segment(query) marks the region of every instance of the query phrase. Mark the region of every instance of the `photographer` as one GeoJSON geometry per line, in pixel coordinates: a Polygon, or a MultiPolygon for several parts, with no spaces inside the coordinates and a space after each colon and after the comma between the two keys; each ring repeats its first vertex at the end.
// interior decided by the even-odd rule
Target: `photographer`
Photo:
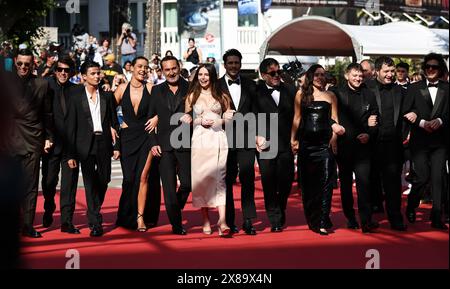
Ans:
{"type": "Polygon", "coordinates": [[[120,46],[121,56],[121,65],[123,66],[124,64],[127,60],[132,61],[136,56],[136,51],[137,39],[136,35],[132,32],[132,26],[128,23],[123,23],[122,28],[122,32],[118,40],[117,45],[120,46]]]}

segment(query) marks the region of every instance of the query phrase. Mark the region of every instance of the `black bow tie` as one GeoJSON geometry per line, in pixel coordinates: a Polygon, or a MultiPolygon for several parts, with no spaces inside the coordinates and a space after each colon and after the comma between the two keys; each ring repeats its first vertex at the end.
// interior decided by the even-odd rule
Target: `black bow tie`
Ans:
{"type": "Polygon", "coordinates": [[[268,90],[271,95],[274,91],[276,91],[280,92],[280,88],[278,87],[272,87],[274,88],[269,88],[268,90]]]}
{"type": "Polygon", "coordinates": [[[428,83],[428,85],[426,86],[430,87],[434,87],[438,88],[438,83],[428,83]]]}
{"type": "Polygon", "coordinates": [[[233,83],[234,84],[240,85],[240,79],[239,78],[235,80],[234,81],[230,79],[228,79],[228,84],[230,87],[233,83]]]}

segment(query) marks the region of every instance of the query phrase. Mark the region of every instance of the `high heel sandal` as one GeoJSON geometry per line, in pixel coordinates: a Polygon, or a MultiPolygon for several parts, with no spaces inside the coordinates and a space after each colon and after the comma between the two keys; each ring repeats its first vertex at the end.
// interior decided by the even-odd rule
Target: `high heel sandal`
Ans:
{"type": "Polygon", "coordinates": [[[212,234],[212,230],[210,225],[206,226],[204,224],[202,228],[203,234],[210,235],[212,234]]]}
{"type": "MultiPolygon", "coordinates": [[[[146,232],[147,230],[147,228],[144,224],[144,227],[138,227],[137,230],[139,232],[146,232]]],[[[143,215],[139,213],[137,215],[137,220],[139,220],[139,218],[143,218],[143,215]]]]}
{"type": "Polygon", "coordinates": [[[217,222],[219,236],[222,237],[231,237],[231,229],[227,226],[224,228],[222,228],[222,224],[219,222],[218,224],[217,222]]]}

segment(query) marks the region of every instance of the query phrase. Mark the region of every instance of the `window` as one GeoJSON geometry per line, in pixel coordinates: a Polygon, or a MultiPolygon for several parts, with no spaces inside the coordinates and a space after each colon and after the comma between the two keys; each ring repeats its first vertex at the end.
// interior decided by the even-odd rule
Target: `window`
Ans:
{"type": "Polygon", "coordinates": [[[175,3],[164,3],[163,14],[164,12],[164,27],[177,27],[177,16],[178,18],[177,11],[177,4],[175,3]]]}
{"type": "Polygon", "coordinates": [[[258,25],[258,14],[253,14],[249,15],[238,15],[238,27],[257,27],[258,25]]]}
{"type": "Polygon", "coordinates": [[[133,27],[133,30],[137,30],[139,28],[138,25],[138,10],[137,3],[130,3],[129,5],[130,13],[131,11],[130,23],[133,27]]]}

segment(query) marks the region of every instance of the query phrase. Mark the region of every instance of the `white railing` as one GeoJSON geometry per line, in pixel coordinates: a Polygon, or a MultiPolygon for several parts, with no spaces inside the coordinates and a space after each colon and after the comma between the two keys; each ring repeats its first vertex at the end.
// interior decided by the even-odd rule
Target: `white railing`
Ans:
{"type": "Polygon", "coordinates": [[[237,43],[239,47],[244,47],[246,51],[251,52],[257,52],[259,49],[260,44],[259,41],[259,32],[260,34],[258,27],[238,27],[237,30],[237,43]]]}
{"type": "Polygon", "coordinates": [[[175,57],[180,57],[179,52],[180,46],[179,41],[178,28],[176,27],[171,27],[167,28],[162,28],[161,31],[161,52],[164,56],[164,54],[167,50],[171,50],[173,53],[175,57]]]}

